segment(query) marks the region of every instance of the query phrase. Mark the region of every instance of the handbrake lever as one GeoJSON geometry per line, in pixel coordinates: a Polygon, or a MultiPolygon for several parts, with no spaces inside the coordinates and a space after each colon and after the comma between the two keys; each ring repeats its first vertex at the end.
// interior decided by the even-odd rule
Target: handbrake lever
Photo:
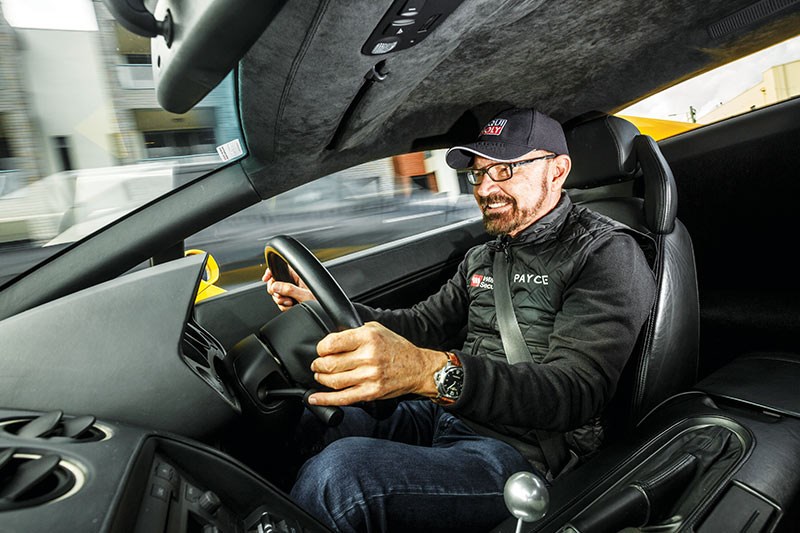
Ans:
{"type": "Polygon", "coordinates": [[[680,494],[694,477],[698,461],[696,456],[687,452],[642,480],[632,481],[622,488],[606,496],[581,513],[569,523],[560,529],[558,533],[592,533],[616,531],[631,527],[641,527],[661,518],[670,508],[680,494]]]}

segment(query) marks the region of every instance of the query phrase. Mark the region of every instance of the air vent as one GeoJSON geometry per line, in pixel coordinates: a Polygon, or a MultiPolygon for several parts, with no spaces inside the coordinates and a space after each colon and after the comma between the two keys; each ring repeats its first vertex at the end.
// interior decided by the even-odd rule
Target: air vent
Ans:
{"type": "Polygon", "coordinates": [[[761,0],[730,15],[708,26],[709,35],[713,38],[718,39],[741,29],[791,6],[798,4],[798,0],[761,0]]]}
{"type": "Polygon", "coordinates": [[[221,363],[226,356],[226,352],[223,346],[216,338],[194,321],[190,319],[187,323],[181,344],[182,353],[185,363],[202,379],[224,398],[231,405],[239,409],[238,401],[219,376],[217,365],[221,363]]]}
{"type": "Polygon", "coordinates": [[[225,351],[221,344],[208,332],[191,319],[187,324],[183,337],[182,347],[184,355],[196,363],[205,366],[210,366],[211,361],[216,358],[223,358],[225,355],[225,351]]]}
{"type": "Polygon", "coordinates": [[[39,505],[67,496],[80,487],[75,473],[81,471],[74,467],[68,467],[59,455],[21,452],[14,448],[0,448],[0,512],[39,505]]]}
{"type": "Polygon", "coordinates": [[[34,439],[43,439],[58,442],[87,442],[100,441],[107,437],[107,433],[96,426],[94,416],[64,417],[63,411],[52,411],[36,417],[19,418],[0,422],[0,432],[11,434],[19,438],[34,439]]]}

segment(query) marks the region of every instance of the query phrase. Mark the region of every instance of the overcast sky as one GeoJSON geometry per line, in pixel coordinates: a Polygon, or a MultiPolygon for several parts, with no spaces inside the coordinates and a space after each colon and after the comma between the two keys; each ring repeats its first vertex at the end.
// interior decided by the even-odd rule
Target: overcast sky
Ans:
{"type": "Polygon", "coordinates": [[[16,27],[71,30],[84,31],[96,31],[98,28],[91,0],[1,0],[3,13],[9,24],[16,27]]]}
{"type": "Polygon", "coordinates": [[[800,35],[784,42],[718,68],[705,74],[672,87],[619,112],[619,114],[674,120],[687,121],[689,107],[693,106],[696,110],[697,119],[713,110],[716,106],[729,100],[761,82],[763,72],[773,66],[800,60],[800,35]]]}

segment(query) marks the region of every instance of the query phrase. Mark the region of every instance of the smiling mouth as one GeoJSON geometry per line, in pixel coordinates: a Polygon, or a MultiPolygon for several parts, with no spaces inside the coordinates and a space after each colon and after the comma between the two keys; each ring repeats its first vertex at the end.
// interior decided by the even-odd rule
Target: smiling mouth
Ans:
{"type": "Polygon", "coordinates": [[[486,199],[481,202],[481,206],[484,213],[488,213],[496,211],[502,210],[511,206],[512,202],[505,199],[492,198],[490,199],[486,199]]]}

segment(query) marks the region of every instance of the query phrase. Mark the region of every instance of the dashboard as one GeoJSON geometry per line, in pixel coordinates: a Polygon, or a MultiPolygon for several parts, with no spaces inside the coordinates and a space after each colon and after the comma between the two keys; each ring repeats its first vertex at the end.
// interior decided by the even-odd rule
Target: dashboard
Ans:
{"type": "Polygon", "coordinates": [[[214,339],[195,323],[192,314],[195,296],[204,267],[206,255],[187,257],[128,274],[36,307],[0,322],[0,406],[44,411],[61,410],[67,413],[85,413],[196,438],[209,434],[223,426],[241,411],[236,399],[219,378],[220,359],[225,353],[214,339]]]}
{"type": "Polygon", "coordinates": [[[85,415],[69,416],[59,411],[39,412],[0,410],[0,530],[4,533],[114,532],[251,533],[303,533],[328,530],[313,518],[294,505],[282,492],[235,460],[217,450],[186,438],[85,415]]]}
{"type": "Polygon", "coordinates": [[[325,527],[294,505],[282,491],[240,461],[205,443],[242,414],[237,396],[223,379],[226,351],[219,341],[196,321],[194,303],[207,256],[195,255],[140,270],[53,301],[0,322],[0,480],[0,532],[82,532],[292,533],[326,531],[325,527]]]}

